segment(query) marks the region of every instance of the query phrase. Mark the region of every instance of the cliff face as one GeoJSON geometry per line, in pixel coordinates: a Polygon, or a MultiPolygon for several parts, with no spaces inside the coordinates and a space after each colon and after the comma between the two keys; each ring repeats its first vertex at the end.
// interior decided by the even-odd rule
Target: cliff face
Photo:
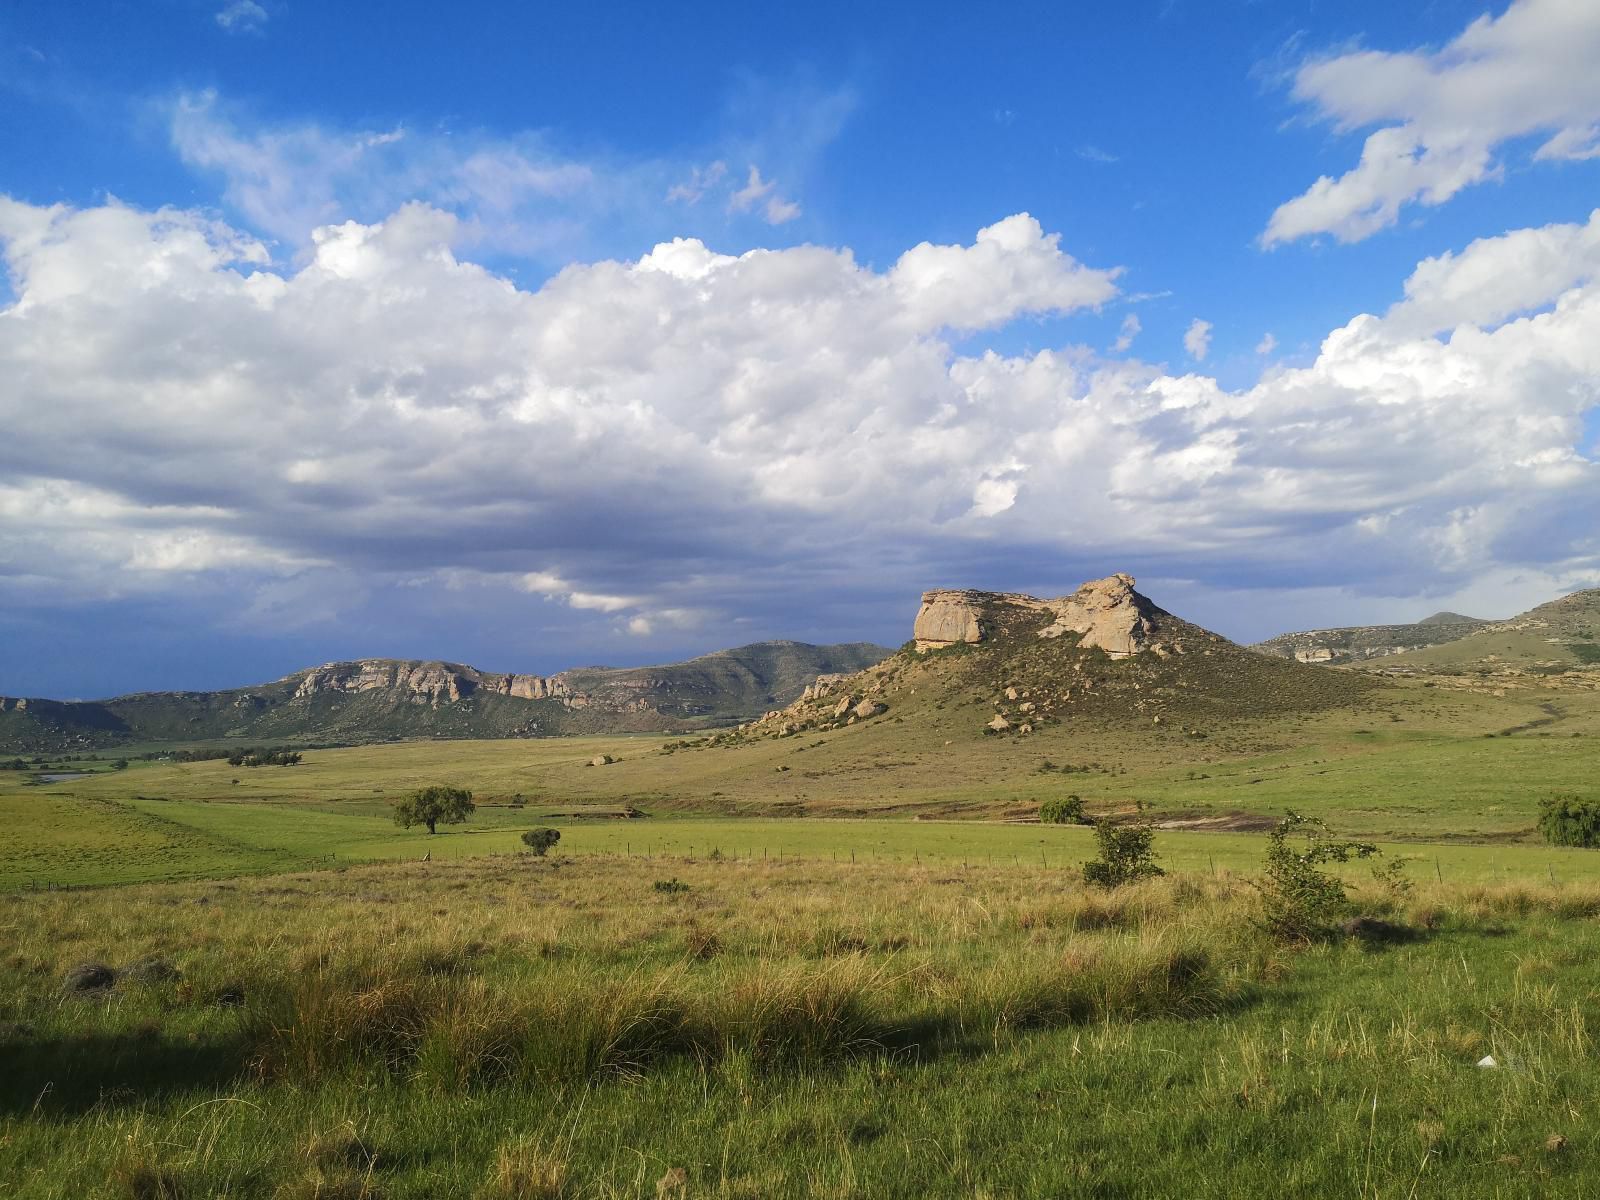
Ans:
{"type": "Polygon", "coordinates": [[[854,671],[882,660],[890,651],[867,644],[816,646],[795,642],[769,642],[722,651],[682,663],[630,669],[582,668],[550,676],[487,672],[445,661],[367,659],[323,664],[256,687],[214,692],[144,693],[91,703],[0,697],[0,750],[12,752],[94,748],[131,740],[189,742],[225,738],[338,740],[354,742],[409,737],[513,737],[579,733],[645,732],[732,723],[793,700],[820,674],[854,671]]]}
{"type": "Polygon", "coordinates": [[[1038,631],[1038,637],[1053,638],[1069,633],[1078,635],[1080,647],[1102,650],[1114,658],[1128,657],[1147,649],[1165,653],[1181,648],[1176,639],[1163,640],[1158,630],[1161,611],[1134,589],[1134,578],[1120,573],[1085,584],[1070,595],[1046,600],[1016,593],[939,590],[924,593],[912,633],[919,652],[960,644],[982,643],[991,633],[992,615],[998,608],[1046,614],[1052,621],[1038,631]]]}
{"type": "Polygon", "coordinates": [[[329,693],[353,694],[390,691],[434,705],[455,702],[479,691],[527,700],[554,699],[580,708],[584,698],[574,696],[562,676],[544,677],[534,675],[483,673],[471,667],[441,662],[416,663],[393,660],[361,660],[328,664],[288,677],[285,682],[296,681],[292,698],[301,699],[329,693]]]}

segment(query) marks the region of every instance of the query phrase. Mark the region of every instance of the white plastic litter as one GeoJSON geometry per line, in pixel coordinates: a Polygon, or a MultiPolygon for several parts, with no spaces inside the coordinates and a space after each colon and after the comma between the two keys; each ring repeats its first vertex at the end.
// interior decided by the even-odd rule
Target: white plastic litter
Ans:
{"type": "Polygon", "coordinates": [[[1476,1063],[1476,1066],[1481,1069],[1496,1069],[1500,1065],[1492,1055],[1487,1055],[1476,1063]]]}

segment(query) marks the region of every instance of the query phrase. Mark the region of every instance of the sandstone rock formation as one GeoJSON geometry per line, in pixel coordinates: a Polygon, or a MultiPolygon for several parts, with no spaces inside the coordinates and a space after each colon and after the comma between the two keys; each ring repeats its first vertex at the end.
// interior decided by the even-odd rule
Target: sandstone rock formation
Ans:
{"type": "Polygon", "coordinates": [[[1160,641],[1155,621],[1160,611],[1134,589],[1134,578],[1121,573],[1085,584],[1071,595],[1046,600],[1016,593],[940,590],[925,592],[912,632],[918,651],[982,642],[989,634],[995,610],[1005,608],[1041,613],[1052,620],[1037,633],[1046,638],[1076,633],[1083,648],[1099,648],[1115,659],[1130,656],[1146,649],[1173,650],[1160,641]]]}

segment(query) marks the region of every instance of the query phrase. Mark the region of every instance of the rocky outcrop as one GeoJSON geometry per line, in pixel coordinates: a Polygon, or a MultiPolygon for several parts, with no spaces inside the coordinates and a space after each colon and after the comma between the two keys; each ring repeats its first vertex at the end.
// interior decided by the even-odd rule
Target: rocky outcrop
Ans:
{"type": "Polygon", "coordinates": [[[1037,633],[1039,637],[1052,638],[1071,633],[1078,636],[1080,646],[1102,650],[1113,658],[1127,657],[1148,649],[1166,652],[1177,647],[1164,644],[1157,629],[1160,610],[1134,589],[1134,578],[1120,573],[1085,584],[1070,595],[1046,600],[1018,593],[940,590],[925,593],[912,630],[918,651],[983,642],[1005,610],[1031,612],[1050,619],[1037,633]]]}

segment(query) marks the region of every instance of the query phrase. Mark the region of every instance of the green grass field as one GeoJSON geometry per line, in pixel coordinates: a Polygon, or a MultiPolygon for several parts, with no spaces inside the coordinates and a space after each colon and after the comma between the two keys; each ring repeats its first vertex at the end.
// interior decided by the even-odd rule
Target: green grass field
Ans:
{"type": "Polygon", "coordinates": [[[522,856],[0,898],[9,951],[0,964],[0,1178],[19,1200],[223,1196],[436,1198],[1141,1196],[1422,1197],[1587,1195],[1600,1185],[1600,1137],[1593,1120],[1593,996],[1600,992],[1600,886],[1422,884],[1404,898],[1364,883],[1357,904],[1411,930],[1410,941],[1277,946],[1254,927],[1254,890],[1238,879],[1180,875],[1108,893],[1087,891],[1069,873],[1036,867],[578,858],[541,862],[522,856]],[[141,967],[104,991],[62,994],[63,973],[84,960],[141,967]]]}
{"type": "Polygon", "coordinates": [[[1539,801],[1560,791],[1590,795],[1600,706],[1589,693],[1488,694],[1402,685],[1369,708],[1233,730],[1220,739],[1117,730],[1041,748],[922,723],[906,738],[889,721],[730,748],[665,750],[661,738],[414,742],[312,752],[295,768],[148,761],[50,785],[0,779],[0,1192],[22,1198],[355,1200],[670,1197],[1534,1196],[1600,1193],[1600,1136],[1590,1115],[1600,954],[1600,853],[1545,847],[1531,836],[1539,801]],[[1380,881],[1365,862],[1339,868],[1357,910],[1392,923],[1393,941],[1339,935],[1288,945],[1264,932],[1259,890],[1267,825],[1287,807],[1320,816],[1404,863],[1399,881],[1380,881]],[[1091,830],[1026,822],[1042,800],[1074,792],[1104,814],[1150,807],[1164,878],[1107,892],[1086,888],[1080,866],[1097,853],[1091,830]],[[480,805],[469,821],[432,835],[392,823],[393,801],[433,782],[471,787],[480,805]],[[126,970],[108,990],[64,991],[69,970],[88,961],[126,970]],[[548,860],[523,852],[519,833],[546,824],[563,834],[548,860]]]}

